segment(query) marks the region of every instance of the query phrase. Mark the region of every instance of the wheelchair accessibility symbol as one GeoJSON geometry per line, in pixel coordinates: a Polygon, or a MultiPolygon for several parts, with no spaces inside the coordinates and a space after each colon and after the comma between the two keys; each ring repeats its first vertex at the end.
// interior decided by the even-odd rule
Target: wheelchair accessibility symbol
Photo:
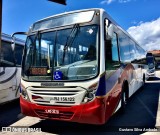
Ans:
{"type": "Polygon", "coordinates": [[[61,71],[55,71],[54,74],[54,80],[62,80],[62,77],[63,75],[61,71]]]}

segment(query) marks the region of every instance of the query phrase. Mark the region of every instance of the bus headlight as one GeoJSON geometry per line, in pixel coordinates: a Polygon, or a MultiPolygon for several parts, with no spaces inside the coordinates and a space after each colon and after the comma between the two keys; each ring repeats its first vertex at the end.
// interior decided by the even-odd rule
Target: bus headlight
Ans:
{"type": "Polygon", "coordinates": [[[95,98],[95,94],[98,86],[98,83],[94,83],[96,84],[91,85],[88,89],[83,101],[85,103],[91,101],[95,98]]]}
{"type": "Polygon", "coordinates": [[[85,103],[90,101],[93,100],[94,96],[94,94],[90,92],[89,92],[87,93],[86,94],[84,100],[85,103]]]}
{"type": "Polygon", "coordinates": [[[21,87],[21,95],[23,98],[24,99],[29,101],[29,98],[26,90],[24,86],[22,84],[21,87]]]}

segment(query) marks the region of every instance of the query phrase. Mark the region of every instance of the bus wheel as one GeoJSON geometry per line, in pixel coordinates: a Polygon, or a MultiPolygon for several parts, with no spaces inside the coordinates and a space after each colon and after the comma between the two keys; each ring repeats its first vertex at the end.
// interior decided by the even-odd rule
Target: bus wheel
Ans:
{"type": "Polygon", "coordinates": [[[120,109],[123,114],[125,112],[125,108],[127,103],[128,97],[128,96],[127,92],[128,94],[127,89],[128,88],[127,85],[124,85],[122,89],[121,100],[121,108],[120,109]]]}
{"type": "Polygon", "coordinates": [[[121,108],[120,109],[122,113],[124,113],[126,105],[125,93],[124,90],[121,96],[121,108]]]}
{"type": "Polygon", "coordinates": [[[143,75],[143,81],[142,84],[143,82],[142,87],[143,88],[145,84],[145,75],[143,75]]]}

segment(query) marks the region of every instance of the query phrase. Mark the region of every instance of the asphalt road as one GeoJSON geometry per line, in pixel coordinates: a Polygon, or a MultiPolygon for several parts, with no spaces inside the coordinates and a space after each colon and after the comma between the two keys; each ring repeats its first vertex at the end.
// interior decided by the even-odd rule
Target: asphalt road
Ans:
{"type": "Polygon", "coordinates": [[[5,127],[10,125],[20,119],[19,116],[19,115],[21,112],[20,110],[19,99],[2,105],[0,105],[0,129],[1,131],[1,127],[5,127]]]}
{"type": "Polygon", "coordinates": [[[149,128],[155,128],[156,122],[157,112],[159,99],[160,87],[160,83],[148,83],[144,85],[144,87],[139,89],[129,100],[127,105],[126,106],[125,113],[116,112],[105,125],[101,126],[90,125],[84,124],[65,122],[57,121],[45,120],[41,120],[37,118],[27,117],[23,117],[20,113],[20,109],[19,102],[17,101],[3,105],[0,106],[0,131],[2,127],[6,127],[12,125],[20,126],[25,125],[30,127],[31,128],[41,128],[42,132],[41,134],[74,134],[72,135],[79,134],[96,134],[100,135],[109,134],[114,135],[116,130],[118,135],[120,134],[125,135],[138,135],[146,132],[145,131],[127,132],[117,132],[121,129],[120,128],[124,129],[127,128],[129,129],[140,128],[140,129],[144,127],[149,128]]]}

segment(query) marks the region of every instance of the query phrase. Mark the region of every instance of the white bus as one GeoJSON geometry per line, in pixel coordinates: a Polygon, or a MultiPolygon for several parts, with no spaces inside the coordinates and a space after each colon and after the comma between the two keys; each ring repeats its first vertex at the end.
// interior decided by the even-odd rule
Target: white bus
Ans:
{"type": "Polygon", "coordinates": [[[21,77],[21,64],[22,56],[24,45],[25,44],[23,40],[17,39],[16,40],[15,49],[13,53],[12,49],[11,44],[12,39],[10,35],[4,34],[2,32],[2,38],[1,36],[2,41],[0,62],[0,104],[3,103],[19,98],[20,79],[21,77]],[[15,56],[15,60],[14,58],[15,56]]]}
{"type": "Polygon", "coordinates": [[[124,109],[126,103],[129,97],[139,89],[144,83],[146,79],[146,71],[147,67],[146,62],[146,53],[144,49],[140,47],[136,41],[125,31],[102,9],[89,9],[85,10],[74,11],[52,16],[41,20],[34,23],[28,32],[25,47],[22,65],[21,93],[20,100],[21,110],[23,114],[30,116],[38,117],[45,119],[60,120],[94,124],[104,124],[119,108],[124,109]]]}

